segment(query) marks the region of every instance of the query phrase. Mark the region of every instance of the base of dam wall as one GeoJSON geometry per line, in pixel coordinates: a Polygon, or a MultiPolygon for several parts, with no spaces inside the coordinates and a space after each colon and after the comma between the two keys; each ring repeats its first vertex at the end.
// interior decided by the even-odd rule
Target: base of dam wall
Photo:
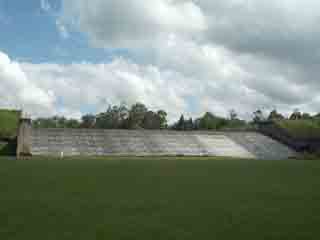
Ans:
{"type": "Polygon", "coordinates": [[[89,129],[32,129],[30,139],[30,154],[35,156],[39,155],[50,156],[147,156],[213,156],[266,159],[286,159],[297,156],[295,152],[286,146],[270,138],[255,132],[223,132],[203,131],[185,132],[160,130],[156,131],[146,130],[111,130],[89,129]]]}

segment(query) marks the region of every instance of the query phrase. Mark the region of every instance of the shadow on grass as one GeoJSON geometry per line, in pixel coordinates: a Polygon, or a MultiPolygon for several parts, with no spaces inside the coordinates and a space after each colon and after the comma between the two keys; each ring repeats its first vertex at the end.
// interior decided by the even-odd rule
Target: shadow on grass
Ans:
{"type": "Polygon", "coordinates": [[[17,146],[16,139],[11,139],[13,140],[0,141],[0,156],[11,156],[11,157],[16,155],[16,150],[17,146]]]}

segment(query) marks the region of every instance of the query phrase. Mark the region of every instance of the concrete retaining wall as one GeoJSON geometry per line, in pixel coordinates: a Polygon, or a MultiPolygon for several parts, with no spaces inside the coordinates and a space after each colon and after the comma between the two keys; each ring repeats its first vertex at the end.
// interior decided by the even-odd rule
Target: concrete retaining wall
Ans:
{"type": "MultiPolygon", "coordinates": [[[[254,132],[204,132],[200,131],[190,132],[168,131],[152,131],[144,130],[140,131],[122,130],[78,129],[32,129],[30,140],[30,152],[32,155],[73,156],[103,156],[107,155],[154,156],[175,156],[179,155],[190,156],[219,156],[245,158],[274,159],[285,159],[296,156],[296,153],[284,145],[258,133],[254,132]]],[[[26,144],[25,149],[29,149],[26,144]]]]}
{"type": "Polygon", "coordinates": [[[259,133],[255,132],[238,132],[190,131],[184,132],[180,131],[148,130],[114,130],[92,129],[32,129],[30,119],[21,119],[18,133],[17,144],[17,157],[34,155],[55,156],[153,156],[215,156],[245,158],[270,159],[285,159],[297,156],[296,152],[285,145],[259,133]]]}

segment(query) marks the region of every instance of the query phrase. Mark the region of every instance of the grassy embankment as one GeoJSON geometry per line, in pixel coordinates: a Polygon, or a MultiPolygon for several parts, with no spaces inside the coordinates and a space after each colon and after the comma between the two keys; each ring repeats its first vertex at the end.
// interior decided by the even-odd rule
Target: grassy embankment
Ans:
{"type": "Polygon", "coordinates": [[[6,155],[10,155],[15,154],[15,140],[17,133],[19,123],[20,113],[19,111],[11,110],[6,110],[0,109],[0,156],[6,155]]]}
{"type": "Polygon", "coordinates": [[[283,120],[281,121],[277,121],[276,123],[277,125],[285,130],[292,136],[299,139],[320,139],[320,120],[283,120]]]}
{"type": "Polygon", "coordinates": [[[19,111],[11,110],[1,110],[0,108],[0,138],[12,138],[16,137],[19,121],[20,116],[20,112],[19,111]]]}
{"type": "Polygon", "coordinates": [[[319,239],[320,235],[320,190],[320,161],[258,161],[254,160],[200,161],[195,158],[173,158],[154,161],[148,158],[115,158],[83,160],[48,160],[39,158],[35,160],[19,161],[0,159],[0,239],[30,240],[71,239],[149,239],[255,239],[319,239]]]}
{"type": "MultiPolygon", "coordinates": [[[[295,139],[297,140],[310,141],[320,141],[320,119],[312,119],[308,120],[284,120],[275,122],[275,124],[279,127],[283,129],[291,136],[295,139]]],[[[306,153],[307,156],[310,155],[309,157],[318,158],[320,157],[320,149],[316,150],[318,149],[312,151],[312,155],[311,157],[310,153],[306,153]]]]}

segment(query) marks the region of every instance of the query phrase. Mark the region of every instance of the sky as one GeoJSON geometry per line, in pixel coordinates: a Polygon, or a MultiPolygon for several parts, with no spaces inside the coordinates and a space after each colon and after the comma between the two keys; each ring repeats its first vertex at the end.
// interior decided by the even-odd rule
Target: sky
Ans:
{"type": "Polygon", "coordinates": [[[235,109],[242,118],[249,119],[255,110],[260,109],[267,111],[274,109],[288,114],[295,109],[312,113],[320,113],[320,81],[319,77],[320,49],[320,2],[316,0],[165,0],[27,0],[0,0],[0,108],[15,108],[22,109],[33,117],[63,115],[72,118],[79,118],[82,114],[99,112],[105,110],[109,104],[113,104],[142,102],[152,109],[166,109],[171,120],[178,118],[180,114],[190,117],[196,117],[205,112],[209,111],[225,117],[231,109],[235,109]]]}

